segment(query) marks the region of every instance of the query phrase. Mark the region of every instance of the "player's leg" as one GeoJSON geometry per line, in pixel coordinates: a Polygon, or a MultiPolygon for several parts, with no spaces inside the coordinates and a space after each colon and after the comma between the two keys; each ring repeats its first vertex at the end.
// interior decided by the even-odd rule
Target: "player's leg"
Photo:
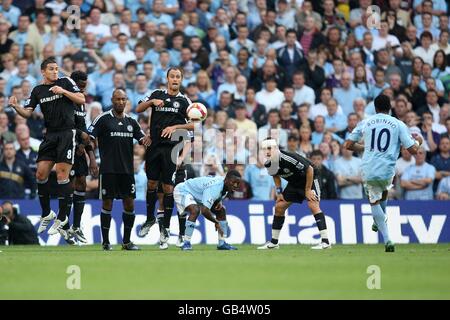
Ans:
{"type": "Polygon", "coordinates": [[[273,218],[272,229],[272,237],[270,241],[263,245],[256,249],[262,250],[269,249],[279,249],[278,239],[279,241],[279,235],[283,226],[285,219],[285,212],[289,207],[293,203],[285,200],[277,201],[275,205],[275,214],[273,218]]]}
{"type": "Polygon", "coordinates": [[[108,251],[112,250],[112,246],[110,245],[109,236],[110,227],[111,221],[111,216],[113,205],[113,199],[106,198],[102,198],[102,208],[100,218],[101,226],[102,240],[102,244],[103,250],[108,251]]]}
{"type": "Polygon", "coordinates": [[[134,197],[127,197],[123,199],[123,206],[124,210],[122,216],[124,227],[124,232],[122,250],[141,250],[131,242],[130,238],[135,219],[134,204],[134,197]]]}
{"type": "Polygon", "coordinates": [[[226,237],[227,239],[229,227],[228,229],[228,223],[226,219],[226,209],[223,205],[219,210],[214,209],[214,205],[211,211],[211,212],[215,214],[216,218],[219,222],[220,227],[223,231],[223,235],[218,234],[218,244],[217,249],[220,250],[237,250],[237,248],[229,244],[225,241],[226,237]]]}
{"type": "Polygon", "coordinates": [[[41,233],[45,231],[51,221],[56,218],[56,214],[51,210],[50,205],[50,186],[48,180],[50,173],[54,165],[54,161],[45,160],[37,162],[37,167],[36,176],[38,193],[40,205],[42,210],[40,222],[37,233],[41,233]]]}
{"type": "Polygon", "coordinates": [[[65,233],[61,228],[68,223],[68,217],[71,207],[73,195],[73,189],[69,178],[71,169],[74,163],[75,149],[75,141],[76,131],[74,130],[59,133],[57,137],[56,161],[56,165],[55,167],[57,176],[58,190],[59,210],[57,219],[50,229],[48,234],[53,234],[57,232],[65,233]]]}
{"type": "Polygon", "coordinates": [[[387,199],[387,191],[382,188],[378,185],[370,183],[366,183],[373,218],[376,224],[378,229],[382,234],[385,245],[385,252],[394,252],[395,248],[394,245],[390,239],[388,228],[387,226],[385,213],[381,205],[382,201],[387,199]]]}
{"type": "Polygon", "coordinates": [[[168,243],[170,232],[166,231],[164,223],[164,194],[162,186],[162,185],[161,181],[158,185],[158,192],[157,190],[158,201],[157,218],[160,234],[160,240],[159,247],[162,251],[168,249],[168,243]]]}
{"type": "Polygon", "coordinates": [[[324,249],[331,248],[329,241],[325,216],[323,212],[320,208],[320,202],[318,201],[308,201],[308,206],[316,221],[316,224],[320,234],[321,238],[321,243],[316,246],[313,246],[312,249],[324,249]]]}
{"type": "Polygon", "coordinates": [[[192,250],[191,241],[192,236],[195,228],[195,224],[197,219],[200,214],[200,209],[199,205],[194,202],[193,204],[192,202],[193,198],[188,195],[186,195],[184,201],[190,203],[184,210],[188,212],[190,214],[189,215],[186,221],[186,226],[185,230],[184,243],[182,247],[180,248],[183,250],[192,250]]]}
{"type": "Polygon", "coordinates": [[[167,243],[170,237],[170,222],[173,211],[174,205],[174,199],[173,192],[174,188],[173,185],[169,184],[163,183],[162,187],[164,192],[163,198],[164,216],[162,223],[163,221],[163,226],[161,229],[161,242],[163,243],[167,243]]]}
{"type": "Polygon", "coordinates": [[[81,219],[84,210],[85,204],[86,180],[86,176],[83,175],[79,176],[75,176],[74,185],[73,208],[74,214],[73,218],[72,231],[78,241],[86,243],[87,241],[80,227],[81,219]]]}
{"type": "MultiPolygon", "coordinates": [[[[177,247],[181,247],[183,243],[183,238],[185,233],[185,229],[186,219],[187,213],[183,212],[178,211],[177,209],[177,214],[179,225],[179,232],[177,241],[176,245],[177,247]]],[[[187,172],[185,167],[183,163],[177,170],[176,172],[175,181],[175,186],[186,181],[187,179],[187,172]]]]}

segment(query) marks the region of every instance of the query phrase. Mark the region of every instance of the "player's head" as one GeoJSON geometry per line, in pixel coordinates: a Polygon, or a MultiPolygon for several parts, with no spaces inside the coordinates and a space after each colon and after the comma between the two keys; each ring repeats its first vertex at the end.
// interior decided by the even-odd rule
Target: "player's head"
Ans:
{"type": "Polygon", "coordinates": [[[127,100],[127,96],[124,90],[119,88],[120,89],[115,89],[113,92],[111,101],[112,101],[114,111],[119,114],[123,113],[124,110],[126,106],[127,100]]]}
{"type": "Polygon", "coordinates": [[[176,93],[179,92],[181,84],[182,84],[183,77],[183,73],[181,69],[182,68],[174,67],[170,67],[167,72],[167,82],[168,90],[172,92],[172,93],[176,93]]]}
{"type": "Polygon", "coordinates": [[[279,153],[279,150],[278,145],[276,140],[270,137],[269,137],[262,141],[261,147],[263,150],[265,154],[268,159],[273,159],[277,157],[279,153]]]}
{"type": "Polygon", "coordinates": [[[87,82],[87,75],[85,72],[81,71],[73,71],[70,77],[76,84],[81,91],[84,92],[86,88],[87,82]]]}
{"type": "Polygon", "coordinates": [[[41,72],[43,77],[46,82],[55,82],[58,78],[58,66],[55,58],[53,57],[49,57],[44,60],[41,64],[41,72]]]}
{"type": "Polygon", "coordinates": [[[241,174],[236,170],[231,170],[227,172],[224,182],[226,190],[229,191],[234,191],[239,189],[241,181],[241,174]]]}
{"type": "Polygon", "coordinates": [[[387,95],[381,94],[380,95],[376,97],[374,101],[375,109],[377,113],[389,113],[390,109],[391,111],[391,106],[390,99],[387,95]]]}

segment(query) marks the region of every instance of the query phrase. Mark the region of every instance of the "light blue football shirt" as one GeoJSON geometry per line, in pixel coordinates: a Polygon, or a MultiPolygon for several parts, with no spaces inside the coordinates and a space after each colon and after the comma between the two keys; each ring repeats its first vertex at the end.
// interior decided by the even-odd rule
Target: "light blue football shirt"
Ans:
{"type": "MultiPolygon", "coordinates": [[[[436,172],[435,168],[431,165],[427,163],[423,163],[421,166],[416,165],[412,165],[406,168],[402,175],[401,180],[407,181],[414,180],[418,180],[426,178],[430,178],[434,181],[436,172]]],[[[405,200],[433,200],[433,181],[425,189],[417,190],[405,190],[405,200]]]]}
{"type": "Polygon", "coordinates": [[[222,194],[224,187],[224,181],[225,177],[219,176],[203,176],[205,177],[200,177],[186,180],[186,181],[178,185],[177,188],[183,194],[190,194],[194,199],[197,203],[204,205],[210,210],[215,201],[224,198],[226,195],[226,193],[222,194]]]}
{"type": "Polygon", "coordinates": [[[362,177],[364,181],[371,181],[391,179],[395,173],[395,164],[399,154],[401,144],[406,148],[413,146],[415,142],[405,124],[399,120],[387,114],[378,113],[360,122],[350,135],[348,140],[358,142],[363,138],[364,146],[364,153],[362,159],[362,177]]]}

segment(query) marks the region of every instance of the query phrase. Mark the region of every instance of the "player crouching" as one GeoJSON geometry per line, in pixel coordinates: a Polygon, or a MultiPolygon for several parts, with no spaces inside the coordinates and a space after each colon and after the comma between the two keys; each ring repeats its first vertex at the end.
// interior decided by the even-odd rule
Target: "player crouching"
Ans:
{"type": "Polygon", "coordinates": [[[191,239],[194,230],[197,217],[202,213],[206,219],[214,223],[219,235],[219,243],[217,247],[218,250],[238,250],[224,241],[228,231],[228,224],[226,220],[226,212],[225,208],[222,204],[222,200],[226,197],[228,192],[234,191],[238,189],[241,181],[241,175],[236,170],[230,170],[225,177],[217,177],[209,176],[190,179],[177,185],[174,190],[174,198],[178,211],[184,213],[189,213],[186,223],[184,242],[181,250],[192,250],[191,239]],[[217,217],[213,218],[212,212],[217,217]]]}
{"type": "Polygon", "coordinates": [[[279,150],[276,140],[269,138],[262,142],[262,147],[268,159],[265,165],[269,173],[273,177],[277,192],[277,197],[275,207],[275,213],[272,226],[272,240],[257,248],[262,250],[267,249],[279,249],[278,241],[279,235],[285,220],[285,212],[294,202],[301,203],[307,198],[309,209],[314,216],[321,236],[321,243],[311,248],[314,249],[326,249],[331,248],[328,238],[326,223],[324,214],[320,208],[320,185],[316,177],[317,171],[309,160],[297,154],[292,153],[279,150]],[[287,179],[288,183],[283,192],[281,186],[281,178],[287,179]]]}

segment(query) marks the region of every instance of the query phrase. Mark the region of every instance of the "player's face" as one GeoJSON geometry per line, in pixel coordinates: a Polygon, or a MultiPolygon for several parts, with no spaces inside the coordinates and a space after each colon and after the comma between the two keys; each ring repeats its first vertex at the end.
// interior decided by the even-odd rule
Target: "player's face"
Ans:
{"type": "Polygon", "coordinates": [[[234,177],[227,180],[226,185],[228,191],[235,191],[239,189],[241,180],[240,178],[236,178],[234,177]]]}
{"type": "Polygon", "coordinates": [[[121,113],[123,112],[126,106],[127,98],[126,94],[121,90],[117,91],[116,91],[112,98],[113,107],[116,112],[120,114],[121,113]]]}
{"type": "Polygon", "coordinates": [[[168,88],[172,91],[178,92],[180,89],[180,88],[182,81],[183,78],[181,72],[178,70],[171,70],[168,75],[167,77],[168,83],[168,88]]]}
{"type": "Polygon", "coordinates": [[[58,78],[58,71],[59,69],[57,64],[55,63],[51,63],[47,65],[47,66],[42,72],[44,79],[50,82],[55,82],[58,78]]]}

